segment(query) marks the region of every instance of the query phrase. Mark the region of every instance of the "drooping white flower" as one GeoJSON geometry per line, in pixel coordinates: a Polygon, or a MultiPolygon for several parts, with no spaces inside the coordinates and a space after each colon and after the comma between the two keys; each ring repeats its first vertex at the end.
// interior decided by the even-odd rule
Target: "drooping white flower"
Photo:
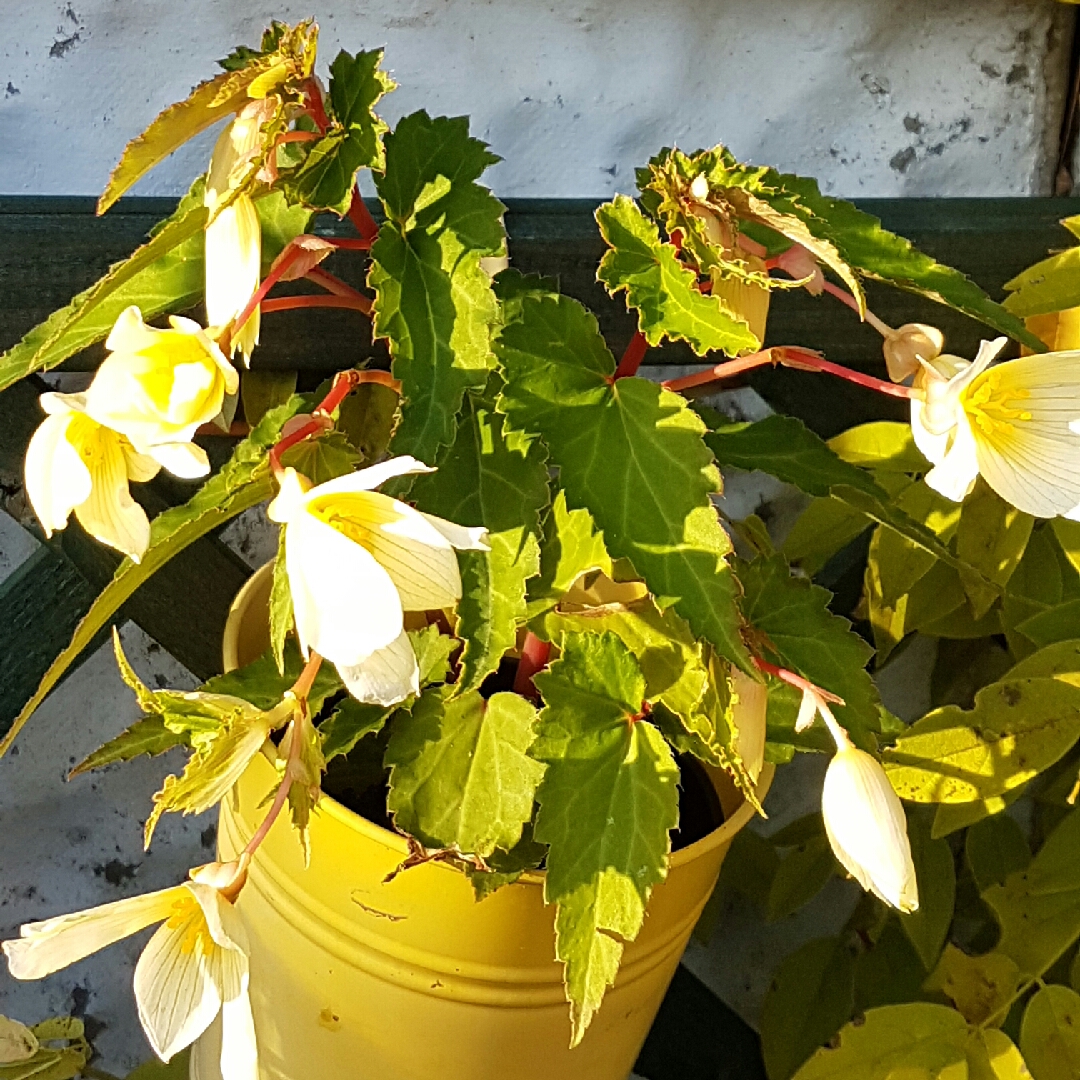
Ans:
{"type": "MultiPolygon", "coordinates": [[[[249,102],[224,129],[215,145],[207,178],[204,200],[212,215],[205,231],[205,300],[209,325],[224,326],[239,316],[259,286],[261,275],[261,226],[253,201],[247,193],[235,194],[236,188],[245,182],[251,165],[262,147],[262,127],[272,116],[276,108],[275,99],[268,98],[249,102]]],[[[230,355],[241,351],[246,365],[259,339],[260,313],[257,307],[242,327],[232,329],[230,355]]]]}
{"type": "Polygon", "coordinates": [[[946,354],[923,364],[914,386],[925,394],[925,400],[912,399],[911,416],[913,436],[920,450],[934,466],[925,478],[928,485],[949,499],[961,502],[980,474],[994,491],[1016,508],[1038,517],[1064,516],[1080,520],[1080,351],[1038,354],[989,366],[1007,340],[1001,337],[993,342],[983,342],[974,363],[946,354]]]}
{"type": "Polygon", "coordinates": [[[883,353],[890,379],[895,382],[902,382],[920,370],[920,361],[932,362],[940,355],[944,346],[944,336],[940,330],[928,324],[907,323],[884,335],[883,342],[883,353]]]}
{"type": "Polygon", "coordinates": [[[150,527],[145,511],[131,497],[128,481],[149,481],[161,467],[157,459],[138,453],[128,439],[87,416],[86,395],[46,393],[39,400],[48,415],[31,438],[24,462],[25,488],[31,504],[48,537],[65,527],[72,512],[89,535],[139,562],[149,543],[150,527]]]}
{"type": "Polygon", "coordinates": [[[205,475],[210,467],[204,451],[190,442],[198,427],[219,415],[226,394],[236,393],[240,376],[200,325],[186,318],[170,317],[171,329],[158,329],[144,324],[139,307],[132,306],[122,311],[105,343],[110,353],[100,366],[86,394],[85,412],[98,422],[127,437],[138,452],[151,455],[173,473],[184,478],[205,475]]]}
{"type": "Polygon", "coordinates": [[[299,643],[305,657],[313,650],[334,663],[350,692],[361,701],[392,705],[419,690],[417,661],[404,627],[403,612],[437,609],[455,605],[461,596],[461,584],[455,550],[487,550],[485,529],[463,527],[421,512],[373,489],[394,476],[433,471],[412,457],[398,457],[306,490],[303,480],[290,468],[282,475],[280,492],[269,508],[270,518],[285,525],[285,558],[299,643]]]}
{"type": "Polygon", "coordinates": [[[232,902],[246,875],[245,864],[214,864],[192,871],[191,880],[173,888],[121,900],[96,908],[21,926],[19,938],[2,942],[12,977],[25,980],[42,978],[155,923],[163,923],[146,946],[135,968],[134,987],[140,1021],[155,1053],[165,1062],[200,1036],[220,1012],[222,1017],[221,1073],[224,1080],[258,1080],[257,1049],[248,991],[249,971],[246,931],[232,902]]]}
{"type": "Polygon", "coordinates": [[[871,755],[848,743],[839,747],[827,770],[822,793],[822,812],[826,834],[836,858],[861,885],[884,902],[907,914],[918,908],[918,891],[903,807],[879,762],[871,755]]]}

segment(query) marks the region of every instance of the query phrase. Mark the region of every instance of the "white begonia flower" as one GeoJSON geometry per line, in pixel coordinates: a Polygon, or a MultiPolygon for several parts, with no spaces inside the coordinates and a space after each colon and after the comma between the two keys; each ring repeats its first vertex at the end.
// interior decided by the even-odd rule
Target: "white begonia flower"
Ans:
{"type": "Polygon", "coordinates": [[[941,354],[944,347],[944,336],[940,330],[928,324],[908,323],[893,330],[883,338],[883,354],[891,381],[900,383],[920,370],[920,361],[933,361],[941,354]]]}
{"type": "Polygon", "coordinates": [[[1080,351],[1038,354],[990,366],[1007,339],[983,342],[974,363],[947,354],[925,363],[913,384],[925,394],[925,400],[912,399],[911,418],[913,437],[920,450],[934,466],[925,477],[928,486],[953,501],[962,501],[980,473],[992,489],[1015,508],[1035,516],[1080,518],[1080,351]]]}
{"type": "Polygon", "coordinates": [[[305,658],[313,650],[335,664],[348,690],[360,701],[391,705],[419,691],[419,673],[414,651],[404,628],[403,612],[447,608],[461,598],[461,583],[455,550],[488,550],[485,528],[466,528],[424,513],[372,489],[395,476],[434,471],[415,459],[404,455],[308,489],[292,468],[283,473],[279,494],[269,507],[270,518],[285,525],[285,557],[299,645],[305,658]]]}
{"type": "Polygon", "coordinates": [[[135,969],[134,988],[140,1021],[155,1053],[165,1062],[198,1038],[221,1012],[222,1024],[221,1074],[224,1080],[258,1080],[257,1052],[253,1019],[248,993],[249,971],[247,936],[241,919],[232,902],[246,875],[246,864],[214,864],[191,871],[191,880],[175,887],[110,903],[96,908],[21,926],[19,938],[2,942],[11,975],[20,980],[40,979],[155,923],[162,923],[143,951],[135,969]]]}
{"type": "Polygon", "coordinates": [[[225,396],[237,392],[240,376],[206,332],[194,321],[174,316],[170,318],[171,329],[158,329],[144,324],[139,308],[133,305],[121,312],[105,344],[110,353],[100,366],[86,394],[85,412],[93,419],[125,436],[139,453],[149,455],[174,474],[188,479],[208,474],[210,465],[204,451],[190,442],[199,427],[219,416],[225,396]]]}
{"type": "Polygon", "coordinates": [[[65,527],[72,512],[89,535],[138,562],[150,542],[150,524],[145,512],[130,496],[129,481],[148,481],[160,470],[159,461],[137,452],[129,440],[87,416],[86,394],[42,394],[40,402],[48,416],[35,431],[28,446],[24,463],[25,488],[30,502],[48,537],[65,527]]]}
{"type": "Polygon", "coordinates": [[[833,738],[837,751],[827,769],[822,792],[822,812],[825,831],[835,857],[860,885],[886,903],[906,914],[918,909],[917,883],[903,807],[879,762],[871,755],[854,746],[820,694],[805,690],[795,730],[805,730],[819,713],[833,738]]]}
{"type": "MultiPolygon", "coordinates": [[[[205,299],[208,321],[211,326],[224,326],[239,316],[261,284],[261,226],[252,198],[246,193],[234,194],[237,187],[245,181],[251,165],[262,148],[262,128],[278,108],[274,98],[250,101],[224,129],[215,145],[207,177],[204,201],[211,214],[205,233],[205,299]]],[[[257,307],[242,327],[233,328],[229,352],[233,356],[239,349],[246,365],[259,339],[260,313],[257,307]]]]}

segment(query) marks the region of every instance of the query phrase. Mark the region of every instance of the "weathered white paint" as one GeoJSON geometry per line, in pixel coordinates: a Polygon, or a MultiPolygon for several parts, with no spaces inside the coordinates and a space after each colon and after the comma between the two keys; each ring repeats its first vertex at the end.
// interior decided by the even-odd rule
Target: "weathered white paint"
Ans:
{"type": "MultiPolygon", "coordinates": [[[[324,0],[318,4],[168,0],[44,0],[30,4],[6,0],[0,58],[0,193],[98,193],[122,149],[158,112],[216,69],[213,62],[237,42],[254,43],[270,16],[296,20],[315,11],[322,28],[322,71],[338,49],[387,46],[387,63],[402,85],[384,107],[389,120],[416,109],[473,116],[473,129],[506,159],[489,173],[490,184],[503,196],[595,196],[633,189],[633,170],[665,143],[692,149],[725,140],[740,157],[818,176],[828,190],[849,196],[1049,194],[1061,115],[1072,12],[1051,0],[909,0],[900,5],[867,0],[622,0],[617,5],[600,0],[370,0],[324,0]]],[[[178,194],[203,167],[212,141],[206,136],[162,166],[137,189],[144,194],[178,194]]]]}

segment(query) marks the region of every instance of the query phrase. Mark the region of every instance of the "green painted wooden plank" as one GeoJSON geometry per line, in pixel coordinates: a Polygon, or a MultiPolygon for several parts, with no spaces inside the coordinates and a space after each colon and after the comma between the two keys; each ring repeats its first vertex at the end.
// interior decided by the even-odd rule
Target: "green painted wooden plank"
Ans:
{"type": "MultiPolygon", "coordinates": [[[[6,300],[0,312],[0,350],[6,347],[137,245],[151,225],[171,211],[174,200],[126,198],[102,218],[93,217],[93,198],[0,197],[0,292],[6,300]]],[[[866,199],[856,203],[941,260],[964,270],[998,299],[1002,283],[1054,247],[1068,244],[1067,234],[1056,224],[1061,217],[1080,212],[1080,199],[1023,198],[963,199],[866,199]]],[[[597,200],[511,199],[506,216],[513,264],[522,270],[557,275],[564,290],[589,304],[599,315],[602,329],[614,349],[622,349],[634,327],[621,299],[612,302],[594,279],[603,247],[592,216],[597,200]]],[[[320,311],[318,339],[312,339],[310,313],[289,312],[269,316],[256,364],[267,367],[298,367],[325,373],[373,354],[367,321],[350,312],[320,311]]],[[[770,343],[800,343],[820,348],[838,362],[875,369],[879,352],[875,336],[833,300],[800,294],[776,297],[770,322],[770,343]]],[[[871,286],[871,305],[885,321],[928,320],[943,326],[953,350],[966,353],[978,346],[979,324],[918,298],[871,286]]],[[[354,284],[363,285],[363,257],[354,253],[336,257],[337,273],[354,284]]],[[[695,362],[687,350],[672,345],[650,353],[649,362],[695,362]]],[[[315,228],[324,235],[351,235],[352,225],[325,214],[315,228]]],[[[71,360],[69,367],[91,370],[100,360],[100,347],[71,360]]]]}

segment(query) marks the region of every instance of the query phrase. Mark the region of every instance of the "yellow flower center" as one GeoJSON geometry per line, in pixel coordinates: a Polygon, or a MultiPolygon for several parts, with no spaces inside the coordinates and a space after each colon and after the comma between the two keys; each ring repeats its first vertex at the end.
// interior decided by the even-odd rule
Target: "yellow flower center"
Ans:
{"type": "Polygon", "coordinates": [[[309,512],[374,555],[378,546],[376,542],[376,532],[379,527],[393,523],[402,517],[391,498],[377,493],[355,493],[329,496],[325,499],[316,499],[309,506],[309,512]]]}
{"type": "Polygon", "coordinates": [[[1013,436],[1016,422],[1027,422],[1032,420],[1032,413],[1017,404],[1030,396],[1030,391],[1020,388],[1010,388],[1006,390],[997,385],[988,377],[976,381],[963,396],[963,405],[970,418],[988,438],[997,435],[1013,436]]]}
{"type": "Polygon", "coordinates": [[[181,935],[181,952],[186,955],[204,955],[210,952],[215,946],[200,905],[192,896],[178,898],[173,902],[172,911],[165,923],[169,929],[181,935]]]}

